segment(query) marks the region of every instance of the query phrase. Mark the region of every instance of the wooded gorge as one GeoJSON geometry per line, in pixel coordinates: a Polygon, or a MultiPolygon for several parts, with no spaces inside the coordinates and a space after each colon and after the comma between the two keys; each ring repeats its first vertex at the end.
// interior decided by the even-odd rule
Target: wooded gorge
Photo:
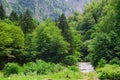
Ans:
{"type": "MultiPolygon", "coordinates": [[[[29,79],[24,76],[28,75],[30,79],[30,76],[30,75],[34,76],[30,80],[33,80],[35,76],[35,80],[43,80],[44,78],[43,76],[41,77],[36,76],[36,74],[39,75],[48,75],[45,77],[57,80],[59,79],[68,80],[68,79],[72,80],[83,79],[82,74],[79,70],[78,66],[77,65],[78,62],[91,62],[91,63],[94,67],[98,77],[100,80],[104,80],[108,79],[113,80],[120,80],[120,28],[120,0],[93,0],[92,2],[87,4],[84,9],[83,13],[76,12],[72,15],[70,15],[67,19],[66,17],[64,13],[63,13],[56,18],[56,16],[54,20],[48,17],[47,19],[47,17],[42,21],[38,21],[35,19],[33,17],[30,9],[26,9],[25,13],[19,14],[17,12],[13,10],[9,16],[5,15],[7,14],[5,10],[4,9],[3,5],[0,6],[0,70],[1,68],[0,75],[0,80],[7,80],[7,78],[13,74],[17,74],[18,77],[23,78],[23,80],[29,79]]],[[[20,80],[15,77],[16,76],[11,76],[11,80],[20,80]]],[[[90,80],[94,80],[92,79],[87,79],[90,80]]]]}

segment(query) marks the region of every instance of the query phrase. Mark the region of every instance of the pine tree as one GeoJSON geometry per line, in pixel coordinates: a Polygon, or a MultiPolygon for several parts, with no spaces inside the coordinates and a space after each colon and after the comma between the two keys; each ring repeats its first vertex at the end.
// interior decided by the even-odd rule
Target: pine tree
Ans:
{"type": "Polygon", "coordinates": [[[58,27],[62,30],[62,34],[65,40],[69,42],[70,38],[69,40],[70,30],[70,29],[65,15],[63,13],[59,18],[59,22],[58,27]]]}
{"type": "Polygon", "coordinates": [[[10,20],[13,21],[18,21],[18,16],[16,12],[12,11],[9,17],[10,20]]]}
{"type": "Polygon", "coordinates": [[[34,20],[33,19],[31,15],[30,16],[30,11],[27,9],[24,15],[19,15],[22,16],[19,21],[19,23],[22,29],[25,34],[30,33],[34,30],[35,26],[34,20]]]}
{"type": "Polygon", "coordinates": [[[66,17],[63,13],[59,18],[59,25],[58,25],[61,30],[62,30],[62,34],[65,40],[70,44],[70,48],[69,53],[71,53],[72,55],[73,51],[73,47],[72,47],[73,45],[72,41],[73,42],[72,34],[70,30],[70,28],[67,21],[66,17]]]}
{"type": "Polygon", "coordinates": [[[0,19],[5,19],[6,15],[5,11],[1,3],[0,8],[0,19]]]}
{"type": "Polygon", "coordinates": [[[67,41],[69,44],[69,51],[68,49],[69,54],[66,56],[65,60],[65,64],[71,65],[76,64],[78,60],[80,55],[79,50],[81,44],[80,37],[80,36],[75,29],[69,26],[66,16],[63,14],[59,17],[59,25],[58,26],[60,30],[61,28],[62,35],[65,41],[67,41]]]}

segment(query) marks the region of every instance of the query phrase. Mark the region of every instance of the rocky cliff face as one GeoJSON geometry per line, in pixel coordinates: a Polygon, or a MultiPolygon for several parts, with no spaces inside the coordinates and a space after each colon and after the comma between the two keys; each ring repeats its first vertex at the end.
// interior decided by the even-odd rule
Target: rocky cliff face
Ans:
{"type": "Polygon", "coordinates": [[[19,14],[25,12],[26,9],[28,9],[32,12],[31,13],[34,17],[35,18],[39,20],[42,19],[44,19],[49,16],[53,19],[57,17],[58,17],[59,14],[64,13],[68,16],[76,11],[83,12],[84,7],[87,2],[91,2],[91,0],[1,0],[3,5],[4,5],[4,9],[5,8],[8,15],[10,14],[11,10],[13,10],[17,12],[19,14]]]}

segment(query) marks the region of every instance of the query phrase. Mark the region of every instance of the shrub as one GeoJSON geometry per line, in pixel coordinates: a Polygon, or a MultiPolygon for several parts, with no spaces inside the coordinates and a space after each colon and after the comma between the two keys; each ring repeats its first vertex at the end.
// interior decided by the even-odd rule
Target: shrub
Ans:
{"type": "Polygon", "coordinates": [[[4,76],[8,76],[12,74],[18,74],[21,70],[21,68],[18,64],[14,63],[9,63],[5,65],[4,70],[4,76]]]}
{"type": "Polygon", "coordinates": [[[36,62],[37,68],[37,74],[44,74],[51,73],[58,72],[64,69],[63,68],[61,65],[62,64],[59,64],[47,63],[41,60],[37,60],[36,62]]]}
{"type": "Polygon", "coordinates": [[[63,66],[60,64],[56,64],[54,67],[54,72],[58,72],[62,70],[63,70],[63,66]]]}
{"type": "Polygon", "coordinates": [[[50,63],[47,63],[41,60],[37,60],[36,62],[37,68],[37,74],[46,74],[53,71],[54,67],[54,65],[50,63]]]}
{"type": "Polygon", "coordinates": [[[102,77],[106,78],[106,79],[110,79],[110,80],[120,80],[120,66],[117,65],[105,65],[105,67],[102,68],[99,68],[97,69],[98,74],[100,74],[99,77],[101,80],[104,80],[102,77]],[[103,75],[105,75],[103,76],[103,75]],[[105,77],[104,77],[105,76],[105,77]]]}
{"type": "Polygon", "coordinates": [[[23,70],[24,74],[32,73],[36,71],[37,70],[36,67],[36,63],[32,62],[30,62],[28,63],[23,65],[23,70]]]}
{"type": "Polygon", "coordinates": [[[20,71],[24,73],[25,75],[30,74],[36,73],[39,74],[45,74],[57,72],[61,71],[63,68],[61,65],[62,64],[58,64],[48,63],[42,60],[38,60],[35,62],[30,62],[23,65],[23,70],[18,64],[14,63],[10,63],[6,64],[4,70],[4,74],[5,76],[9,76],[11,74],[18,74],[20,71]]]}
{"type": "Polygon", "coordinates": [[[113,59],[109,61],[109,64],[114,65],[112,64],[116,64],[120,65],[120,60],[117,58],[113,58],[113,59]]]}
{"type": "Polygon", "coordinates": [[[98,66],[96,67],[104,67],[107,62],[106,60],[102,58],[98,63],[98,66]]]}
{"type": "Polygon", "coordinates": [[[75,56],[71,55],[70,55],[66,57],[65,62],[66,65],[71,65],[69,66],[76,65],[78,61],[78,60],[75,56]]]}
{"type": "Polygon", "coordinates": [[[99,72],[98,76],[100,80],[104,80],[107,79],[106,74],[103,72],[99,72]]]}
{"type": "Polygon", "coordinates": [[[79,72],[79,68],[75,66],[68,66],[68,69],[76,72],[79,72]]]}

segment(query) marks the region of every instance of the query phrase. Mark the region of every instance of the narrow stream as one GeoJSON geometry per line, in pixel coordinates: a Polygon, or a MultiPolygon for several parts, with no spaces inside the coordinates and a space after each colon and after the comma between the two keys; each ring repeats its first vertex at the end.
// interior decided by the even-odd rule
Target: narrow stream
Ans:
{"type": "Polygon", "coordinates": [[[90,72],[94,72],[94,68],[90,62],[79,62],[78,65],[82,73],[83,71],[83,73],[90,72]]]}

